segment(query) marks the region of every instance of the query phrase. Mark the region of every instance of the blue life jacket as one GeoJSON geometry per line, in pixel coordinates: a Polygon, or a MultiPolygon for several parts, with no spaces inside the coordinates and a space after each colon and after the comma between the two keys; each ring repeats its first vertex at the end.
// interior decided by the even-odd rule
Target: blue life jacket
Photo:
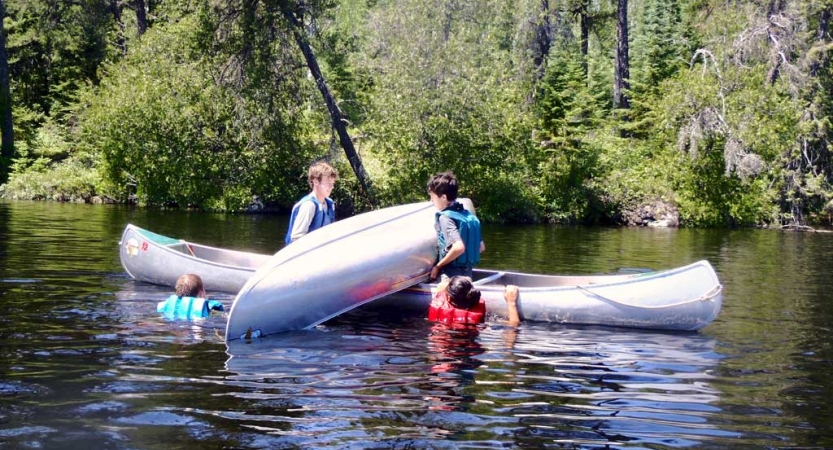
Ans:
{"type": "MultiPolygon", "coordinates": [[[[455,267],[472,267],[480,263],[480,242],[482,241],[481,226],[478,218],[460,205],[459,209],[452,207],[436,213],[436,221],[439,222],[440,214],[445,215],[453,220],[457,226],[461,238],[465,246],[465,252],[451,263],[450,266],[455,267]]],[[[438,230],[439,259],[441,259],[447,254],[446,243],[442,230],[438,230]]]]}
{"type": "Polygon", "coordinates": [[[335,221],[335,213],[334,202],[330,198],[326,198],[327,211],[322,211],[316,198],[313,192],[298,201],[293,208],[290,219],[287,233],[285,237],[285,244],[288,245],[292,242],[291,237],[293,226],[300,207],[305,201],[312,201],[315,205],[315,213],[309,227],[308,232],[318,229],[335,221]]]}
{"type": "Polygon", "coordinates": [[[223,311],[222,303],[218,301],[192,297],[181,297],[172,295],[163,302],[158,303],[157,308],[157,312],[163,313],[164,316],[169,319],[192,319],[208,317],[211,310],[216,310],[223,311]]]}

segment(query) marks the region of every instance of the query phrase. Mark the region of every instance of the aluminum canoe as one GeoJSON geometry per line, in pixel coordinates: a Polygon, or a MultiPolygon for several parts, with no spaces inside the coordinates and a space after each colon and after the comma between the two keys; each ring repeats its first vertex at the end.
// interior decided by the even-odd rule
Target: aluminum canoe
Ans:
{"type": "Polygon", "coordinates": [[[121,263],[128,274],[136,280],[166,286],[174,287],[178,278],[185,273],[192,273],[200,275],[208,292],[217,291],[232,293],[237,293],[259,267],[268,262],[273,255],[244,252],[213,247],[164,236],[133,225],[127,224],[119,243],[121,263]]]}
{"type": "MultiPolygon", "coordinates": [[[[705,259],[683,267],[648,273],[583,276],[542,275],[475,269],[474,282],[485,301],[489,315],[506,316],[506,309],[503,294],[506,285],[513,284],[519,287],[518,309],[522,320],[668,330],[699,330],[713,321],[722,309],[723,288],[712,266],[705,259]]],[[[422,283],[378,301],[376,305],[415,308],[426,310],[437,284],[422,283]]]]}
{"type": "Polygon", "coordinates": [[[308,234],[282,249],[256,271],[236,296],[230,310],[226,331],[226,341],[249,336],[263,336],[290,330],[308,329],[363,304],[426,280],[431,268],[436,260],[436,236],[433,225],[436,210],[429,201],[386,208],[358,215],[339,221],[308,234]]]}

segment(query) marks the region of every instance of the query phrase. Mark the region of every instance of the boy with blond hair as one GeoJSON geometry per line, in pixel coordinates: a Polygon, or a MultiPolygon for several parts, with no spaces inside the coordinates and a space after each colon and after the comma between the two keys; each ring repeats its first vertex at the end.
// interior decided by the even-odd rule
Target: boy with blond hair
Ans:
{"type": "Polygon", "coordinates": [[[311,189],[310,193],[300,199],[293,207],[285,240],[286,245],[313,231],[329,224],[335,221],[335,209],[333,200],[329,197],[334,187],[335,182],[338,178],[337,170],[325,162],[317,162],[308,169],[308,181],[311,189]]]}

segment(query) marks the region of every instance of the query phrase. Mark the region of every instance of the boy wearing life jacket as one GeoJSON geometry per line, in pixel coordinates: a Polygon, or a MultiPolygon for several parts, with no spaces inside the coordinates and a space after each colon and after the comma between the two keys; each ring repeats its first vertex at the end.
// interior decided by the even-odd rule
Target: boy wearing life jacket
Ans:
{"type": "Polygon", "coordinates": [[[457,275],[472,277],[472,269],[480,260],[480,253],[485,250],[485,245],[482,240],[480,223],[476,216],[465,210],[462,204],[456,201],[458,192],[458,181],[456,176],[450,171],[434,175],[428,182],[427,189],[431,200],[437,210],[435,224],[435,228],[438,238],[438,261],[431,271],[430,278],[434,279],[440,276],[444,279],[457,275]]]}
{"type": "MultiPolygon", "coordinates": [[[[481,298],[481,292],[474,287],[470,278],[463,276],[454,276],[440,283],[429,307],[428,319],[437,322],[448,324],[476,324],[484,322],[486,313],[485,303],[481,298]]],[[[514,285],[507,285],[504,292],[504,299],[506,303],[508,317],[507,324],[513,326],[518,325],[520,321],[517,307],[518,287],[514,285]]]]}
{"type": "Polygon", "coordinates": [[[308,169],[308,182],[312,191],[299,200],[293,207],[285,240],[285,244],[287,245],[310,232],[329,224],[335,221],[335,209],[333,200],[329,196],[334,188],[334,184],[338,177],[337,170],[325,162],[317,162],[308,169]]]}
{"type": "Polygon", "coordinates": [[[157,308],[157,312],[163,313],[167,319],[192,319],[205,317],[209,316],[211,310],[223,311],[222,303],[214,300],[207,300],[203,282],[200,276],[195,274],[183,274],[177,281],[175,288],[175,294],[170,296],[166,301],[158,303],[157,308]]]}

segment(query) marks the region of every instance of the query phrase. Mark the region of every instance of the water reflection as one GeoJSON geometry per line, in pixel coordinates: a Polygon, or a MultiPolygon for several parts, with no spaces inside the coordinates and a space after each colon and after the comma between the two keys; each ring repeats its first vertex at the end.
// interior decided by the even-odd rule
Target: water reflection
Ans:
{"type": "Polygon", "coordinates": [[[300,438],[311,431],[311,418],[339,410],[337,423],[316,421],[316,439],[333,439],[351,430],[363,430],[351,446],[366,445],[367,433],[407,439],[418,448],[424,441],[452,435],[462,446],[475,444],[487,435],[496,441],[530,446],[545,441],[565,441],[589,445],[609,445],[612,441],[685,446],[736,433],[709,425],[720,412],[720,391],[712,386],[713,372],[720,360],[714,339],[696,334],[645,333],[620,330],[563,327],[547,324],[523,324],[520,330],[494,323],[477,330],[449,329],[412,317],[407,327],[357,327],[351,318],[347,326],[270,337],[249,343],[238,341],[229,344],[226,368],[231,374],[226,379],[239,388],[236,397],[260,401],[257,416],[258,426],[300,438]],[[408,418],[405,423],[391,422],[392,417],[408,418]],[[453,413],[439,422],[436,414],[453,413]],[[414,424],[422,426],[414,433],[414,424]]]}
{"type": "MultiPolygon", "coordinates": [[[[170,289],[134,282],[124,273],[118,260],[117,243],[126,222],[207,244],[236,248],[263,248],[280,241],[286,218],[215,215],[76,205],[0,202],[0,447],[7,448],[464,448],[468,447],[695,448],[833,447],[830,368],[833,354],[830,341],[833,241],[830,235],[787,234],[767,231],[592,229],[545,227],[487,227],[484,266],[535,272],[595,273],[635,267],[666,268],[705,258],[711,260],[726,287],[723,310],[715,322],[699,333],[686,334],[528,323],[516,329],[491,322],[473,332],[438,328],[419,315],[365,307],[315,329],[229,345],[223,341],[225,318],[222,314],[198,321],[168,321],[155,313],[155,304],[170,295],[170,289]]],[[[213,296],[230,307],[231,295],[213,296]]]]}

